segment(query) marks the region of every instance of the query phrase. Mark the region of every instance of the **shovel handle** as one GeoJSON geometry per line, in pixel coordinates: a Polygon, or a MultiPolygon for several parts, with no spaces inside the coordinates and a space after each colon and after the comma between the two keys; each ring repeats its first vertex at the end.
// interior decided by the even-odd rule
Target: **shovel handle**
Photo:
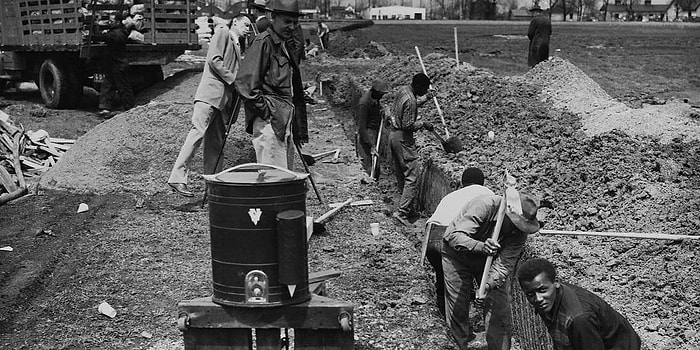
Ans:
{"type": "MultiPolygon", "coordinates": [[[[442,125],[445,129],[446,137],[450,139],[450,136],[444,117],[442,110],[440,107],[437,99],[436,96],[433,96],[433,100],[441,120],[442,125]]],[[[415,50],[419,59],[422,69],[423,73],[427,76],[427,72],[420,53],[419,48],[415,45],[415,50]]],[[[431,90],[432,88],[432,83],[430,86],[431,90]]]]}

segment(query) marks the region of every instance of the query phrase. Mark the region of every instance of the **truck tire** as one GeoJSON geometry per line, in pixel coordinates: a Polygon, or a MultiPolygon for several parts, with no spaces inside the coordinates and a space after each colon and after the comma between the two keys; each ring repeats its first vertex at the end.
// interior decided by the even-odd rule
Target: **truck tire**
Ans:
{"type": "Polygon", "coordinates": [[[57,109],[71,107],[70,104],[76,102],[75,83],[76,79],[74,79],[66,65],[59,64],[55,59],[46,59],[40,67],[39,72],[38,85],[42,99],[47,107],[57,109]]]}

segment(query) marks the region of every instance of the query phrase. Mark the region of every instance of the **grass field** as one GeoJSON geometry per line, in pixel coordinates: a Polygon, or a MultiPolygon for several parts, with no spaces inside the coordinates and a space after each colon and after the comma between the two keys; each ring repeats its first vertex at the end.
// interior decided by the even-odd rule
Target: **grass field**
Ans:
{"type": "MultiPolygon", "coordinates": [[[[653,97],[664,99],[672,97],[689,99],[691,103],[700,104],[700,24],[686,23],[608,23],[604,22],[568,23],[554,22],[549,54],[562,57],[570,61],[601,85],[612,96],[627,101],[643,100],[653,97]]],[[[418,45],[423,55],[432,52],[440,52],[454,57],[454,39],[453,28],[457,28],[460,59],[478,67],[488,68],[501,75],[518,75],[527,72],[528,22],[390,21],[378,21],[371,27],[352,32],[352,36],[361,41],[375,41],[385,45],[391,52],[414,55],[414,46],[418,45]]]]}

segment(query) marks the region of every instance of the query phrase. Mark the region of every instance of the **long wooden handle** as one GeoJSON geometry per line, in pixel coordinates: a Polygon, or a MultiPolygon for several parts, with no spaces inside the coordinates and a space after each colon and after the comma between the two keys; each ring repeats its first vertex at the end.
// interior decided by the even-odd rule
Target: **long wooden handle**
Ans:
{"type": "Polygon", "coordinates": [[[454,27],[454,37],[455,51],[455,55],[457,67],[458,67],[460,63],[459,59],[458,48],[458,44],[457,29],[458,28],[454,27]]]}
{"type": "MultiPolygon", "coordinates": [[[[497,241],[500,234],[500,232],[504,219],[506,207],[506,200],[505,196],[501,200],[498,211],[497,215],[497,219],[491,239],[497,241]]],[[[486,281],[490,271],[491,266],[493,262],[494,256],[490,255],[487,258],[484,268],[477,296],[485,297],[486,293],[485,289],[486,287],[486,281]]]]}
{"type": "MultiPolygon", "coordinates": [[[[433,100],[439,115],[442,123],[445,130],[446,136],[449,140],[450,136],[450,135],[446,124],[442,110],[440,107],[437,99],[436,96],[433,96],[433,100]]],[[[427,76],[427,72],[420,53],[419,48],[415,45],[415,50],[419,59],[422,69],[423,73],[427,76]]],[[[432,88],[432,84],[431,83],[430,88],[432,88]]]]}
{"type": "Polygon", "coordinates": [[[375,169],[378,161],[378,156],[381,138],[383,130],[384,121],[383,118],[380,121],[380,128],[379,128],[376,142],[375,147],[375,155],[372,155],[372,159],[371,178],[375,178],[376,173],[375,169]]]}
{"type": "Polygon", "coordinates": [[[336,213],[342,208],[347,205],[351,203],[353,200],[352,198],[348,198],[347,200],[340,205],[330,210],[314,221],[316,223],[323,223],[326,221],[336,213]]]}
{"type": "Polygon", "coordinates": [[[682,235],[652,233],[613,232],[601,232],[579,231],[546,230],[540,230],[539,233],[547,235],[570,235],[577,236],[581,235],[590,236],[614,237],[647,239],[654,239],[677,240],[690,239],[695,240],[700,239],[700,236],[682,235]]]}

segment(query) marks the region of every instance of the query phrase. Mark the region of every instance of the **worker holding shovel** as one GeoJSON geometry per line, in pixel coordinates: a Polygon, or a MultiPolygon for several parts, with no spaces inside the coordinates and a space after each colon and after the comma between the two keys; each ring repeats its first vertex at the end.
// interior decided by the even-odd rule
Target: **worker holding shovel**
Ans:
{"type": "Polygon", "coordinates": [[[470,322],[469,311],[470,303],[475,300],[483,303],[488,349],[510,350],[512,330],[512,323],[507,279],[512,272],[529,235],[540,230],[536,215],[539,204],[534,196],[508,189],[505,202],[503,196],[493,195],[479,196],[468,202],[461,210],[459,215],[450,223],[443,236],[442,260],[445,282],[445,303],[446,319],[460,350],[468,349],[468,343],[475,338],[470,322]],[[483,293],[474,297],[472,289],[475,280],[484,284],[483,293]],[[492,259],[493,263],[489,268],[484,266],[492,259]],[[492,232],[498,239],[492,239],[492,232]]]}
{"type": "Polygon", "coordinates": [[[398,91],[394,101],[391,118],[391,132],[389,136],[389,141],[395,166],[395,171],[398,186],[402,192],[398,208],[392,216],[404,226],[412,226],[409,217],[416,192],[420,163],[413,133],[420,130],[430,131],[434,129],[432,124],[418,119],[417,108],[427,102],[433,95],[429,92],[430,80],[423,72],[413,76],[411,85],[401,86],[398,91]]]}
{"type": "Polygon", "coordinates": [[[379,173],[376,168],[379,168],[378,163],[380,140],[381,137],[380,130],[383,124],[383,111],[380,102],[381,98],[389,91],[389,86],[383,81],[379,80],[375,80],[372,84],[371,88],[364,93],[359,101],[357,111],[358,135],[358,143],[363,151],[362,158],[363,166],[378,178],[379,173]]]}

